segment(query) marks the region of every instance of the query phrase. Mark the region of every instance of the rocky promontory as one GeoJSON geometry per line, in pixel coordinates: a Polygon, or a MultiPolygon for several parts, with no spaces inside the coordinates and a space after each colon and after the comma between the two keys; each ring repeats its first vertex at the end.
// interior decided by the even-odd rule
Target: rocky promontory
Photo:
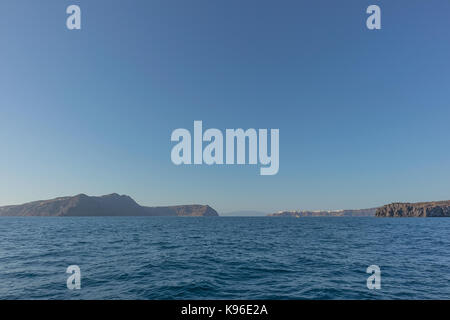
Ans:
{"type": "Polygon", "coordinates": [[[450,200],[448,201],[422,202],[418,203],[392,203],[381,207],[376,210],[375,217],[450,217],[450,200]]]}
{"type": "Polygon", "coordinates": [[[218,216],[218,214],[214,209],[207,205],[184,205],[160,207],[151,207],[141,206],[130,197],[126,195],[120,195],[115,193],[102,196],[88,196],[84,194],[80,194],[75,196],[63,197],[26,203],[21,205],[4,206],[0,208],[0,216],[199,216],[218,216]]]}

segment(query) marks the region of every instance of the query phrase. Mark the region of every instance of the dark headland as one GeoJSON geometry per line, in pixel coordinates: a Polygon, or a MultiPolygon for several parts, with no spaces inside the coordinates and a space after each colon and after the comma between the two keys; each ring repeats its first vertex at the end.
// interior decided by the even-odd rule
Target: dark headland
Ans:
{"type": "Polygon", "coordinates": [[[417,203],[392,203],[381,207],[376,210],[376,217],[450,217],[450,200],[446,201],[423,202],[417,203]]]}
{"type": "Polygon", "coordinates": [[[186,205],[155,207],[151,207],[141,206],[130,197],[126,195],[119,195],[115,193],[102,196],[88,196],[84,194],[80,194],[75,196],[63,197],[47,200],[36,201],[18,205],[6,206],[0,207],[0,216],[193,216],[197,217],[210,216],[218,216],[217,211],[207,205],[186,205]]]}

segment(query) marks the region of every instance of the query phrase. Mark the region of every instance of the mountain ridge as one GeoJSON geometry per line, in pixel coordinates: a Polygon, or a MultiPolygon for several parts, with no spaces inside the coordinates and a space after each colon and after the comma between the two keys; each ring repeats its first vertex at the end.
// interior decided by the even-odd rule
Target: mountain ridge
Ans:
{"type": "Polygon", "coordinates": [[[218,212],[208,205],[201,205],[197,204],[187,205],[165,206],[154,207],[142,206],[129,196],[115,193],[99,196],[89,196],[82,193],[74,196],[57,197],[53,199],[28,202],[23,204],[3,206],[0,207],[0,216],[57,216],[61,217],[68,216],[195,216],[199,217],[206,216],[218,216],[218,212]]]}

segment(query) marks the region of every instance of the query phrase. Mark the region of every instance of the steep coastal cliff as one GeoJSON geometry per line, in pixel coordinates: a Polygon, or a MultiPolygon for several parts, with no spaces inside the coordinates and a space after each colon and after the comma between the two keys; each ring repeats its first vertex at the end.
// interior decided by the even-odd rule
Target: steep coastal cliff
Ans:
{"type": "Polygon", "coordinates": [[[141,206],[134,201],[130,196],[123,195],[113,194],[97,197],[81,194],[71,197],[62,197],[49,200],[38,201],[17,205],[0,207],[0,216],[218,216],[217,212],[208,205],[186,205],[162,207],[149,207],[141,206]]]}
{"type": "Polygon", "coordinates": [[[381,207],[376,210],[376,217],[450,217],[450,201],[437,201],[435,202],[407,203],[394,203],[386,205],[381,207]]]}

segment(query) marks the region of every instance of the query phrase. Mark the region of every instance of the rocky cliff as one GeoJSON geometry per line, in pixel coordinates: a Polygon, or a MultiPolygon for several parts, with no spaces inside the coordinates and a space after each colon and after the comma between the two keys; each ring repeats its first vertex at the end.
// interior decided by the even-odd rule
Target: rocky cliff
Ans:
{"type": "Polygon", "coordinates": [[[130,196],[123,195],[113,194],[97,197],[81,194],[71,197],[62,197],[49,200],[38,201],[17,205],[0,207],[0,216],[218,216],[217,212],[208,205],[186,205],[162,207],[149,207],[141,206],[134,201],[130,196]]]}
{"type": "Polygon", "coordinates": [[[450,201],[438,201],[436,202],[407,203],[394,203],[386,205],[377,209],[376,213],[376,217],[450,217],[450,201]]]}

